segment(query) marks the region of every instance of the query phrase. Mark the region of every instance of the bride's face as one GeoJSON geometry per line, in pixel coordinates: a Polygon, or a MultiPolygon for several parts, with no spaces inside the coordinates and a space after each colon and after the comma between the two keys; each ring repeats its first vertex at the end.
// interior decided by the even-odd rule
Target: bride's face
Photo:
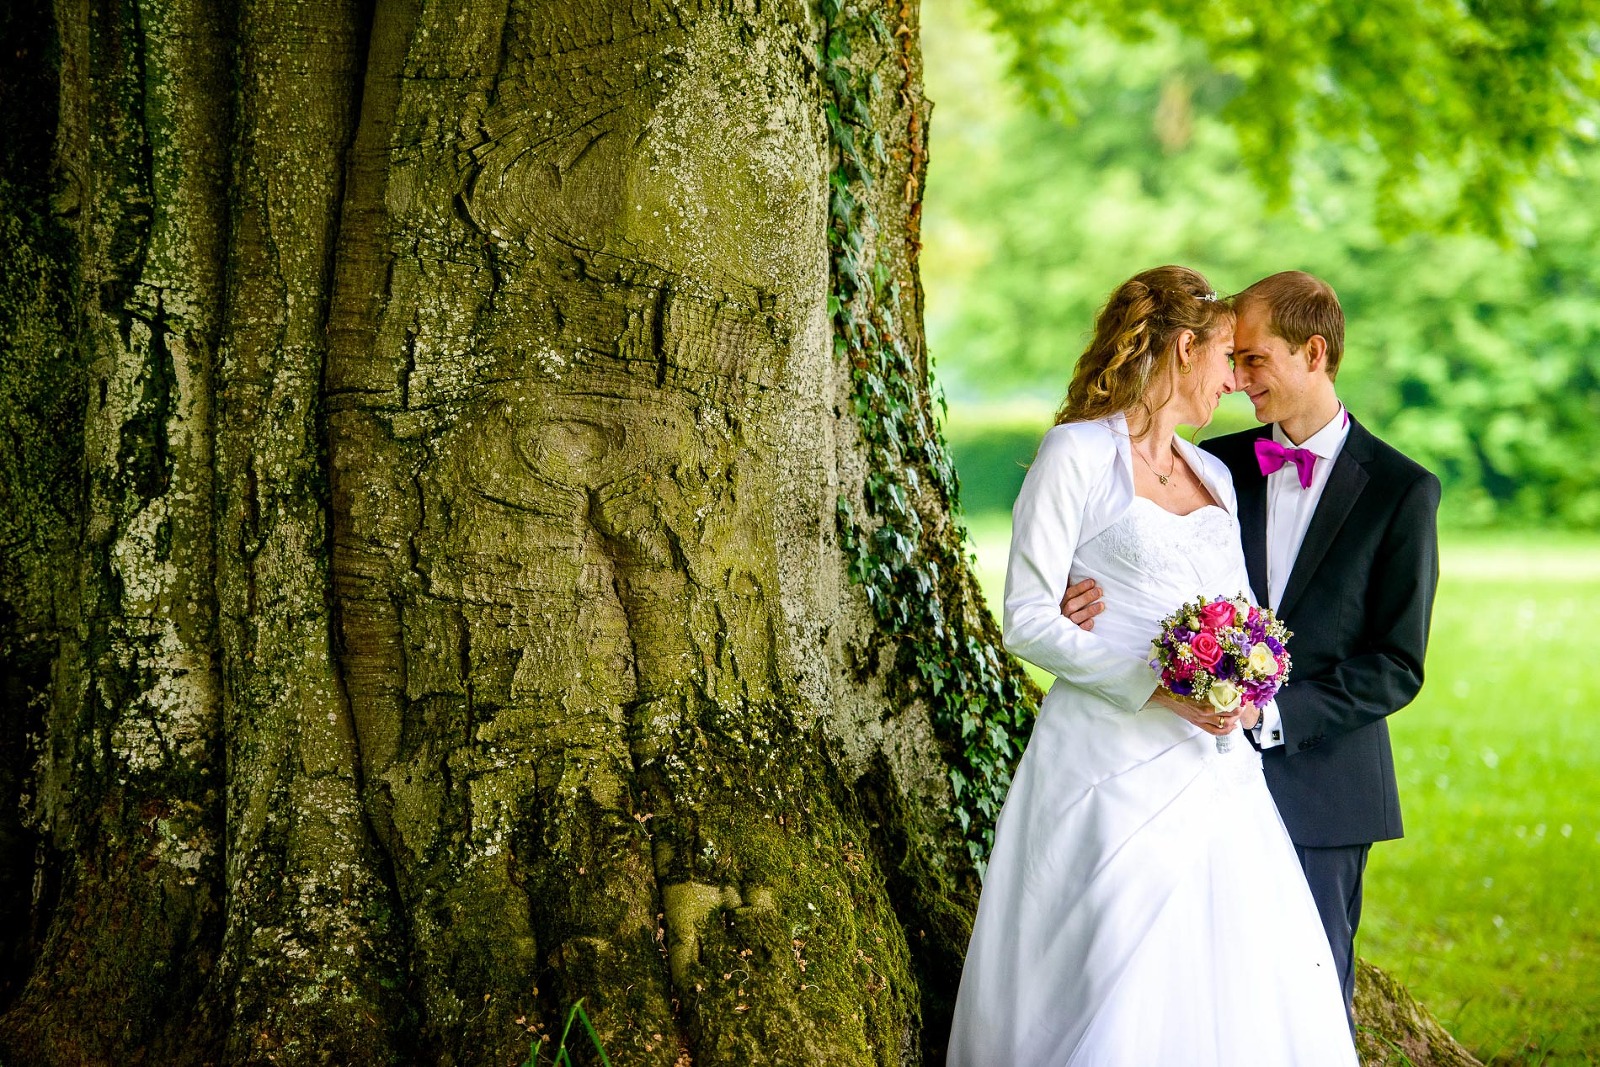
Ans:
{"type": "Polygon", "coordinates": [[[1188,373],[1177,376],[1176,398],[1181,405],[1181,423],[1201,427],[1210,421],[1223,395],[1232,392],[1235,387],[1232,359],[1234,349],[1232,323],[1225,323],[1205,341],[1190,340],[1186,347],[1180,343],[1179,354],[1180,363],[1187,357],[1188,373]]]}

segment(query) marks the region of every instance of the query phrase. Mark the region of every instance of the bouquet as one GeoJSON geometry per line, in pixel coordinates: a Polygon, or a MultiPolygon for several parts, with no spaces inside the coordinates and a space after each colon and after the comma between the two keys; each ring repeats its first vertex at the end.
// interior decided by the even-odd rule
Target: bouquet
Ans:
{"type": "MultiPolygon", "coordinates": [[[[1159,636],[1152,642],[1150,665],[1158,674],[1161,684],[1174,695],[1206,700],[1221,713],[1232,714],[1246,699],[1259,708],[1270,701],[1289,675],[1291,660],[1285,644],[1292,635],[1270,610],[1251,604],[1241,595],[1232,599],[1201,599],[1185,604],[1162,622],[1159,636]]],[[[1228,752],[1232,747],[1232,734],[1216,738],[1218,752],[1228,752]]]]}

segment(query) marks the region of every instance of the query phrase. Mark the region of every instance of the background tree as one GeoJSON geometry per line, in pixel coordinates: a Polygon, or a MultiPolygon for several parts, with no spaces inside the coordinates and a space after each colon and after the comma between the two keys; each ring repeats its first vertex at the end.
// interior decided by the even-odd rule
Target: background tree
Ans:
{"type": "MultiPolygon", "coordinates": [[[[1386,160],[1372,142],[1321,139],[1291,155],[1293,178],[1275,189],[1289,203],[1272,211],[1247,144],[1226,117],[1241,109],[1242,80],[1208,55],[1202,42],[1164,27],[1128,43],[1104,28],[1079,28],[1070,41],[1075,62],[1062,76],[1074,110],[1070,124],[1042,111],[1000,71],[976,3],[941,2],[926,38],[939,106],[924,280],[932,294],[927,325],[941,381],[965,407],[1037,399],[1009,425],[952,424],[968,513],[1009,506],[1045,415],[1065,386],[1064,364],[1080,347],[1106,278],[1126,276],[1146,263],[1174,259],[1196,266],[1222,288],[1237,290],[1268,270],[1291,264],[1334,280],[1347,311],[1350,359],[1340,375],[1341,392],[1360,417],[1439,474],[1446,485],[1444,518],[1451,524],[1593,527],[1600,514],[1600,388],[1600,273],[1591,254],[1600,163],[1592,122],[1574,121],[1562,150],[1539,166],[1538,180],[1513,187],[1502,237],[1425,227],[1397,233],[1386,230],[1386,160]]],[[[1436,173],[1412,186],[1403,203],[1444,209],[1457,190],[1436,173]]],[[[1218,429],[1249,424],[1249,406],[1240,399],[1219,411],[1218,429]]]]}
{"type": "Polygon", "coordinates": [[[1423,0],[1353,9],[1337,0],[1306,0],[1287,6],[1265,0],[1141,0],[1112,6],[1093,0],[980,0],[1015,45],[1012,67],[1022,85],[1045,109],[1072,114],[1074,73],[1082,59],[1081,34],[1085,27],[1105,28],[1127,42],[1178,33],[1230,84],[1223,113],[1239,135],[1242,160],[1280,206],[1288,202],[1298,179],[1315,172],[1325,143],[1356,145],[1375,159],[1376,207],[1386,230],[1435,226],[1500,234],[1519,228],[1519,197],[1528,178],[1545,173],[1552,159],[1595,133],[1600,11],[1594,0],[1501,4],[1423,0]]]}
{"type": "Polygon", "coordinates": [[[938,1057],[989,830],[1037,694],[1005,656],[961,555],[954,486],[930,405],[916,265],[927,117],[912,3],[303,3],[294,0],[63,0],[6,7],[0,98],[5,241],[0,258],[0,572],[5,736],[0,871],[6,913],[0,1051],[15,1062],[514,1062],[582,995],[619,1063],[894,1063],[938,1057]]]}

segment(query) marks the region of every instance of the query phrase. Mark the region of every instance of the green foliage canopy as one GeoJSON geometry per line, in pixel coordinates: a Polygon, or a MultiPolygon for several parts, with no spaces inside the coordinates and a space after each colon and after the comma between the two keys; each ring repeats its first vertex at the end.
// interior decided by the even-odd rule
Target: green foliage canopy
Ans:
{"type": "Polygon", "coordinates": [[[1591,0],[1245,0],[981,0],[1014,44],[1013,71],[1034,99],[1057,110],[1072,110],[1072,71],[1082,59],[1082,27],[1102,26],[1126,41],[1144,41],[1172,30],[1199,46],[1210,65],[1232,83],[1223,114],[1237,132],[1245,165],[1281,203],[1296,175],[1327,142],[1354,145],[1380,159],[1375,186],[1380,221],[1389,231],[1427,226],[1502,234],[1522,227],[1516,190],[1547,163],[1560,159],[1574,141],[1592,141],[1596,132],[1596,99],[1600,94],[1600,3],[1591,0]]]}

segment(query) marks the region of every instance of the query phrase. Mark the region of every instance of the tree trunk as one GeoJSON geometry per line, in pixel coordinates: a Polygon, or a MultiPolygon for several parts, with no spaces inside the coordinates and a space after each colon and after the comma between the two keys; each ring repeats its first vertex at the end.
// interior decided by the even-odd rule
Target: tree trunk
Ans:
{"type": "Polygon", "coordinates": [[[1027,684],[992,651],[996,634],[962,562],[926,386],[913,267],[924,119],[911,10],[756,4],[472,4],[67,0],[6,15],[20,61],[6,76],[5,409],[15,448],[4,469],[6,754],[5,903],[32,921],[6,931],[4,1055],[25,1062],[519,1062],[580,997],[618,1062],[902,1063],[938,1054],[967,933],[990,798],[967,782],[1003,786],[1008,760],[972,763],[1028,719],[1027,684]],[[916,636],[888,593],[919,577],[941,632],[916,636]],[[978,749],[962,738],[961,711],[977,726],[985,685],[1008,714],[978,749]],[[44,122],[17,114],[24,97],[56,109],[44,122]]]}
{"type": "Polygon", "coordinates": [[[0,906],[17,920],[0,933],[0,1057],[12,1063],[519,1063],[581,997],[615,1063],[938,1063],[988,840],[1038,694],[1006,657],[962,556],[951,472],[932,417],[915,266],[926,126],[912,2],[427,2],[406,0],[15,0],[0,17],[13,62],[0,66],[0,412],[8,437],[0,462],[0,906]]]}
{"type": "Polygon", "coordinates": [[[1361,1063],[1369,1067],[1480,1067],[1479,1061],[1453,1039],[1429,1012],[1395,981],[1365,960],[1357,960],[1355,1007],[1358,1022],[1357,1045],[1361,1063]]]}

